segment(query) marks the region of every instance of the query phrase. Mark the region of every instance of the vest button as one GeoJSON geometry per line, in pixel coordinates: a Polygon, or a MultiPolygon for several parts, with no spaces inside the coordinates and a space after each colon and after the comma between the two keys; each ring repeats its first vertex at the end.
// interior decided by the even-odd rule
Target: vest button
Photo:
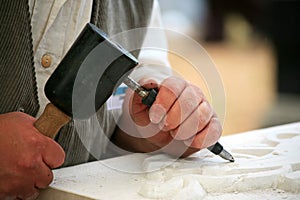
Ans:
{"type": "Polygon", "coordinates": [[[42,56],[41,63],[44,68],[47,68],[51,66],[51,63],[52,59],[50,55],[46,54],[45,54],[42,56]]]}
{"type": "Polygon", "coordinates": [[[21,107],[20,107],[16,110],[20,112],[25,112],[25,109],[21,107]]]}

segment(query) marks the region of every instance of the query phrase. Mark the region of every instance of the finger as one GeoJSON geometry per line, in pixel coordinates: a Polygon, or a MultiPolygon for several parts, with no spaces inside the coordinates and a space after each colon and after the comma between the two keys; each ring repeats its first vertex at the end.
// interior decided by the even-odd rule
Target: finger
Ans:
{"type": "Polygon", "coordinates": [[[163,125],[162,123],[163,129],[164,131],[168,131],[176,128],[193,113],[197,108],[199,104],[203,101],[204,97],[204,96],[201,90],[197,87],[193,85],[189,85],[189,86],[184,89],[184,90],[167,114],[165,120],[163,125]]]}
{"type": "Polygon", "coordinates": [[[34,188],[32,188],[30,193],[26,194],[27,195],[22,195],[18,196],[15,198],[13,199],[28,200],[32,200],[37,199],[38,195],[39,197],[39,193],[38,189],[34,188]]]}
{"type": "MultiPolygon", "coordinates": [[[[142,104],[142,97],[139,96],[132,91],[130,91],[129,94],[131,95],[128,106],[128,111],[130,115],[130,116],[136,124],[141,126],[145,126],[150,123],[149,116],[148,118],[148,113],[144,111],[147,109],[147,106],[142,104]]],[[[126,108],[125,111],[127,110],[126,108]]]]}
{"type": "Polygon", "coordinates": [[[36,173],[36,177],[35,186],[37,188],[45,188],[49,186],[53,179],[53,174],[50,168],[49,168],[43,161],[37,169],[35,175],[36,173]]]}
{"type": "Polygon", "coordinates": [[[37,198],[39,195],[39,191],[37,190],[34,194],[26,198],[25,200],[33,200],[37,199],[37,198]]]}
{"type": "Polygon", "coordinates": [[[37,196],[38,192],[37,188],[34,187],[34,182],[32,181],[28,181],[32,179],[32,177],[19,177],[21,178],[13,181],[10,181],[9,184],[11,186],[15,186],[12,191],[8,193],[8,196],[14,196],[13,200],[14,199],[27,199],[31,197],[32,196],[37,196]]]}
{"type": "Polygon", "coordinates": [[[180,95],[184,89],[186,84],[187,83],[183,80],[179,78],[175,77],[171,77],[162,82],[162,83],[159,89],[156,99],[151,107],[149,111],[149,116],[152,123],[158,124],[164,117],[176,100],[180,95]]]}
{"type": "Polygon", "coordinates": [[[47,137],[46,138],[46,147],[43,151],[42,154],[42,158],[46,165],[47,165],[51,168],[55,168],[60,166],[64,163],[65,155],[64,151],[60,145],[53,140],[47,137]]]}
{"type": "Polygon", "coordinates": [[[196,135],[190,139],[184,141],[185,144],[190,147],[200,149],[206,148],[213,145],[217,142],[221,135],[222,129],[222,127],[219,121],[216,117],[212,117],[208,125],[200,132],[196,135]]]}
{"type": "Polygon", "coordinates": [[[213,111],[210,105],[205,101],[203,101],[193,113],[178,127],[174,130],[171,130],[170,133],[174,139],[179,140],[185,140],[192,137],[193,136],[202,130],[208,124],[210,120],[213,115],[213,111]]]}

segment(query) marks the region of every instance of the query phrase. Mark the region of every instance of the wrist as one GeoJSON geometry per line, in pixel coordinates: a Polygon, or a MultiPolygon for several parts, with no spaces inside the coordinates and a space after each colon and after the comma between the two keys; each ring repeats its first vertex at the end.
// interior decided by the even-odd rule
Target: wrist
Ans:
{"type": "Polygon", "coordinates": [[[120,148],[124,149],[124,150],[136,153],[146,153],[155,151],[159,149],[159,147],[158,147],[145,138],[142,138],[134,137],[126,133],[118,127],[117,127],[114,133],[111,138],[111,141],[120,148]]]}

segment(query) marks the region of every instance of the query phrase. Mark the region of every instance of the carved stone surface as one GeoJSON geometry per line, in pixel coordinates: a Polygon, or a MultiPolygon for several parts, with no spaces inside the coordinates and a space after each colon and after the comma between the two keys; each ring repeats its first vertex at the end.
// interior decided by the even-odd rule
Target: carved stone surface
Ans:
{"type": "Polygon", "coordinates": [[[216,156],[211,154],[208,150],[204,150],[185,159],[175,160],[165,155],[157,155],[135,154],[85,164],[72,167],[54,170],[55,178],[50,188],[42,191],[39,199],[81,199],[142,199],[203,199],[207,200],[218,199],[232,200],[237,199],[300,199],[300,123],[294,123],[280,126],[237,134],[221,138],[220,142],[232,153],[236,161],[232,163],[227,162],[216,156]]]}

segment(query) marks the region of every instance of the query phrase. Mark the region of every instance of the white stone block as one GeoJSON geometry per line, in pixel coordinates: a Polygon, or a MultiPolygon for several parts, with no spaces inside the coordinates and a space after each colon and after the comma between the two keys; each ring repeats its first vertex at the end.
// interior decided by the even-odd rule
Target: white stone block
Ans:
{"type": "Polygon", "coordinates": [[[286,125],[242,133],[221,138],[220,142],[231,152],[236,159],[235,163],[230,163],[204,150],[185,159],[174,160],[165,155],[134,154],[85,164],[71,167],[54,170],[55,179],[49,188],[41,192],[39,200],[66,199],[127,199],[132,200],[167,199],[201,199],[210,200],[223,199],[227,200],[242,199],[300,199],[300,122],[286,125]]]}

